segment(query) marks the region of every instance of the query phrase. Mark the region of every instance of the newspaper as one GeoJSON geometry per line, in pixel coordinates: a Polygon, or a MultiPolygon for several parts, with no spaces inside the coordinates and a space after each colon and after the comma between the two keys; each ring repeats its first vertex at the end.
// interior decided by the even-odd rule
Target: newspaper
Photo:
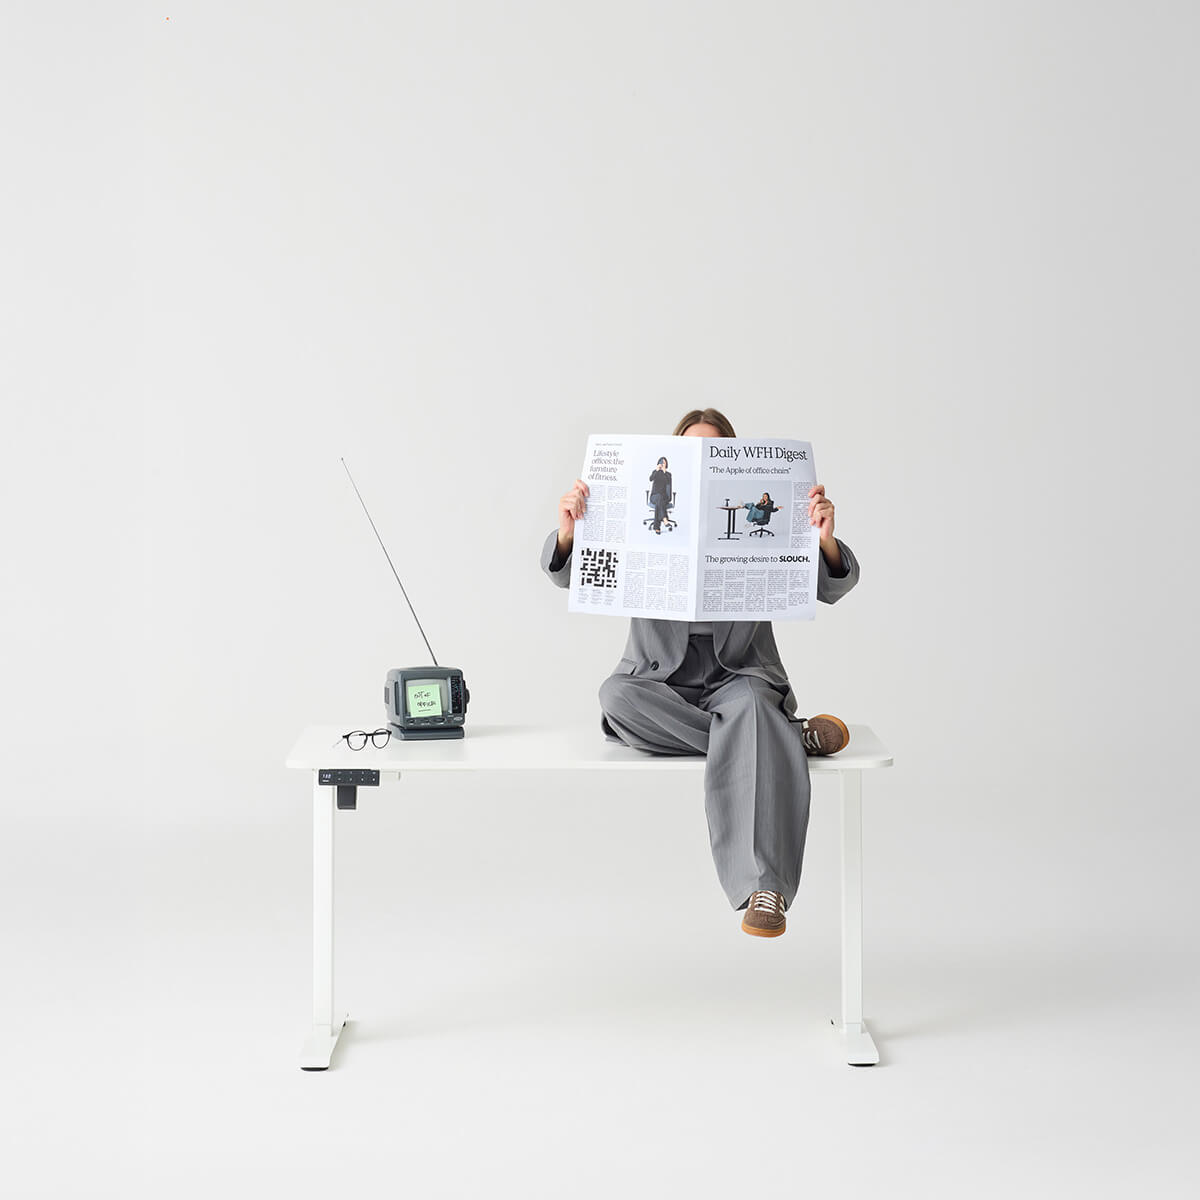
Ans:
{"type": "Polygon", "coordinates": [[[816,481],[811,444],[787,439],[719,439],[641,435],[591,435],[588,440],[582,476],[590,491],[584,516],[575,525],[569,612],[692,621],[814,619],[820,547],[808,514],[808,493],[816,481]]]}

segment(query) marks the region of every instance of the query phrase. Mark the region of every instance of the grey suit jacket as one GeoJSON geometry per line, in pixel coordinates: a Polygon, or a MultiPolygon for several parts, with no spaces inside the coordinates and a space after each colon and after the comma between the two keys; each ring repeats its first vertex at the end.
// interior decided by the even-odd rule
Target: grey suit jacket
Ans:
{"type": "MultiPolygon", "coordinates": [[[[770,622],[718,622],[713,622],[714,651],[720,664],[733,673],[759,676],[785,692],[784,709],[790,716],[796,712],[796,700],[780,658],[770,622]]],[[[663,682],[680,666],[687,648],[689,622],[633,617],[625,650],[614,672],[663,682]]],[[[860,571],[858,561],[845,543],[838,539],[846,574],[838,577],[831,575],[823,556],[819,556],[817,599],[825,603],[835,603],[858,583],[860,571]]],[[[540,564],[550,580],[559,587],[569,587],[572,555],[556,562],[557,534],[555,530],[547,538],[542,549],[540,564]]]]}

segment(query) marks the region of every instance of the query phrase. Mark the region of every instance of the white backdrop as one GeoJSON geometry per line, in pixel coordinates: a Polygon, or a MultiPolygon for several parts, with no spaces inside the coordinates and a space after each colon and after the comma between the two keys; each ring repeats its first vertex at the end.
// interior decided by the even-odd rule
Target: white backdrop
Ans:
{"type": "MultiPolygon", "coordinates": [[[[618,621],[573,617],[537,572],[535,555],[591,430],[664,431],[691,405],[718,404],[744,433],[810,438],[843,535],[864,562],[863,586],[811,626],[780,625],[779,638],[805,705],[873,723],[898,752],[897,807],[954,800],[954,821],[1030,832],[1030,817],[1091,835],[1110,820],[1139,844],[1192,815],[1165,749],[1183,738],[1193,636],[1181,621],[1194,571],[1185,491],[1195,418],[1195,156],[1185,154],[1193,114],[1179,36],[1196,25],[1185,5],[1083,12],[1078,6],[888,5],[207,5],[105,12],[77,4],[68,22],[26,11],[5,74],[10,124],[4,389],[15,451],[4,477],[12,573],[7,715],[18,773],[54,746],[63,782],[110,786],[90,751],[117,728],[153,781],[185,752],[195,761],[151,806],[161,819],[274,822],[293,800],[279,762],[298,727],[317,718],[372,724],[385,669],[426,655],[337,460],[347,456],[442,660],[467,670],[478,720],[503,712],[513,681],[568,713],[586,715],[625,638],[618,621]]],[[[97,806],[72,787],[58,799],[58,814],[86,820],[97,806]]],[[[127,774],[120,790],[133,810],[143,799],[127,774]]]]}
{"type": "Polygon", "coordinates": [[[120,867],[144,855],[186,863],[192,834],[220,848],[244,831],[302,827],[306,785],[281,767],[295,734],[318,719],[374,728],[386,669],[425,660],[422,644],[337,459],[349,462],[441,660],[467,671],[474,721],[504,720],[515,696],[585,719],[626,635],[619,621],[570,616],[535,561],[591,431],[666,432],[690,406],[723,408],[741,433],[810,439],[843,536],[864,564],[860,588],[813,623],[776,626],[803,707],[874,725],[898,761],[867,813],[876,920],[909,928],[956,896],[967,941],[1047,922],[1068,939],[1089,930],[1178,939],[1195,926],[1192,608],[1197,289],[1196,10],[1186,3],[210,3],[24,6],[5,31],[2,387],[11,454],[3,479],[7,557],[5,721],[9,852],[53,892],[66,860],[115,904],[129,902],[120,867]]]}

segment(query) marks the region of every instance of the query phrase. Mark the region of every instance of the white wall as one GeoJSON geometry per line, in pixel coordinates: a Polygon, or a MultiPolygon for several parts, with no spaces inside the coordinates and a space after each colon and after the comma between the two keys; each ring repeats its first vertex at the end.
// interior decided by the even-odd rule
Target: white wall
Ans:
{"type": "Polygon", "coordinates": [[[1019,886],[1049,897],[1064,872],[1093,920],[1141,922],[1181,897],[1196,827],[1188,752],[1196,641],[1186,618],[1194,570],[1189,461],[1196,435],[1195,10],[1187,4],[977,3],[210,3],[25,6],[5,36],[4,354],[0,368],[10,452],[3,480],[9,574],[5,698],[10,820],[87,834],[114,811],[143,846],[173,827],[292,822],[305,790],[281,766],[297,730],[316,719],[372,727],[385,671],[426,655],[338,462],[350,462],[441,660],[466,669],[478,721],[503,719],[514,687],[584,717],[625,636],[617,621],[569,616],[534,561],[590,431],[662,432],[689,406],[715,403],[745,432],[811,439],[844,536],[863,560],[861,588],[811,625],[779,626],[779,640],[805,706],[873,724],[898,758],[870,813],[874,853],[933,905],[949,858],[1001,908],[1019,886]]]}

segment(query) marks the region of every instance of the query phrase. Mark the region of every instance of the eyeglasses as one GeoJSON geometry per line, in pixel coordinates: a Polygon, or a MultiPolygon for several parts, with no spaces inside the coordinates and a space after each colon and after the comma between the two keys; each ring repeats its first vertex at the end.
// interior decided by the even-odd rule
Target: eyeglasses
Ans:
{"type": "Polygon", "coordinates": [[[360,730],[353,731],[342,735],[339,741],[346,741],[350,749],[356,751],[364,749],[369,739],[375,748],[384,748],[389,742],[391,735],[391,729],[381,728],[370,733],[360,730]]]}

